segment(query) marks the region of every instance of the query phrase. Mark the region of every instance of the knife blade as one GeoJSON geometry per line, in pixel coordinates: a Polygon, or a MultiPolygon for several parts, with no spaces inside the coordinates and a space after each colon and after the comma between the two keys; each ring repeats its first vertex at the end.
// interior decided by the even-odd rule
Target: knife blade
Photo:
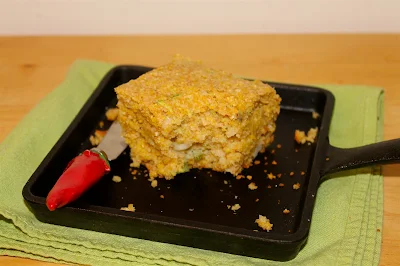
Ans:
{"type": "Polygon", "coordinates": [[[124,151],[127,146],[122,135],[122,129],[118,121],[114,121],[108,130],[106,134],[98,146],[89,150],[86,150],[71,160],[49,193],[46,198],[46,205],[49,210],[53,211],[66,205],[76,200],[86,191],[96,183],[105,174],[111,171],[110,162],[115,159],[124,151]]]}
{"type": "Polygon", "coordinates": [[[106,153],[109,161],[116,159],[123,151],[124,151],[127,146],[126,142],[122,136],[122,129],[118,121],[114,121],[112,125],[111,125],[103,139],[97,147],[97,149],[106,153]]]}

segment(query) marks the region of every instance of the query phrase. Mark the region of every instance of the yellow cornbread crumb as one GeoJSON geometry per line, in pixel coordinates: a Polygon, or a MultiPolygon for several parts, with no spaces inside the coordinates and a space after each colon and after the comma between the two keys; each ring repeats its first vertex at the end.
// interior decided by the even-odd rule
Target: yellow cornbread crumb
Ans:
{"type": "Polygon", "coordinates": [[[232,211],[236,211],[240,209],[242,207],[238,204],[234,204],[231,208],[232,211]]]}
{"type": "Polygon", "coordinates": [[[271,173],[270,172],[267,176],[269,180],[270,179],[271,180],[276,179],[276,176],[271,173]]]}
{"type": "Polygon", "coordinates": [[[121,207],[120,210],[128,211],[133,212],[135,212],[136,209],[135,208],[133,205],[134,204],[128,204],[128,207],[121,207]]]}
{"type": "Polygon", "coordinates": [[[244,179],[244,175],[237,175],[236,178],[238,180],[242,179],[243,177],[244,179]]]}
{"type": "Polygon", "coordinates": [[[151,181],[151,185],[153,188],[157,187],[158,183],[158,181],[157,180],[153,180],[151,181]]]}
{"type": "Polygon", "coordinates": [[[313,111],[312,114],[313,119],[318,119],[320,116],[318,113],[313,111]]]}
{"type": "Polygon", "coordinates": [[[293,189],[298,190],[300,187],[300,183],[297,183],[293,185],[293,189]]]}
{"type": "Polygon", "coordinates": [[[268,232],[272,230],[273,224],[271,224],[269,219],[268,219],[264,216],[263,215],[259,215],[259,218],[255,220],[255,223],[257,223],[259,227],[263,228],[262,229],[267,231],[268,232]]]}
{"type": "Polygon", "coordinates": [[[306,143],[307,141],[310,145],[310,143],[314,143],[316,137],[318,132],[318,128],[317,127],[315,128],[311,128],[306,135],[304,131],[296,130],[295,129],[295,133],[294,138],[297,143],[302,144],[306,143]]]}
{"type": "Polygon", "coordinates": [[[248,187],[250,190],[254,190],[258,188],[258,186],[253,182],[249,184],[248,187]]]}
{"type": "Polygon", "coordinates": [[[107,120],[111,121],[115,121],[117,119],[118,115],[118,108],[110,108],[112,109],[108,109],[106,112],[106,116],[107,120]]]}
{"type": "Polygon", "coordinates": [[[116,176],[116,175],[112,177],[112,181],[116,182],[117,183],[121,182],[122,180],[123,179],[119,176],[116,176]]]}
{"type": "Polygon", "coordinates": [[[96,130],[94,134],[89,137],[89,140],[93,146],[95,146],[99,145],[102,140],[107,132],[108,131],[102,130],[96,130]]]}

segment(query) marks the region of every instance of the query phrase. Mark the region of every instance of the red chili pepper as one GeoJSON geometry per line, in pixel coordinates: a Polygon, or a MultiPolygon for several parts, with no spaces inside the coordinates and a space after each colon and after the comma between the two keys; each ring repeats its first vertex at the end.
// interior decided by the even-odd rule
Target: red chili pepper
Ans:
{"type": "Polygon", "coordinates": [[[110,167],[108,160],[104,154],[95,150],[86,150],[71,161],[66,168],[63,173],[49,193],[46,199],[46,204],[49,210],[52,211],[65,205],[77,199],[87,190],[93,185],[106,173],[110,172],[110,167]]]}

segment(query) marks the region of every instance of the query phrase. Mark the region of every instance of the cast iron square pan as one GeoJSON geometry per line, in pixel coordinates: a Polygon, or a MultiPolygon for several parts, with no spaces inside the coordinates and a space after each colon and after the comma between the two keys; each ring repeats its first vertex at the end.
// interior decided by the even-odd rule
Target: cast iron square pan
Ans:
{"type": "MultiPolygon", "coordinates": [[[[255,160],[261,162],[243,171],[243,175],[253,177],[237,180],[229,174],[213,172],[207,169],[191,171],[177,176],[172,180],[159,179],[157,188],[150,187],[146,169],[140,168],[134,176],[130,167],[129,147],[115,160],[111,162],[111,171],[74,203],[53,212],[48,211],[45,204],[46,196],[61,174],[70,160],[86,149],[93,148],[88,140],[99,126],[99,121],[104,121],[106,129],[111,123],[104,118],[106,110],[116,105],[115,87],[138,77],[153,68],[129,65],[115,67],[106,75],[71,124],[34,173],[23,189],[23,195],[28,206],[38,220],[47,223],[169,243],[241,255],[282,261],[294,258],[307,240],[317,188],[321,175],[327,172],[326,159],[329,154],[329,143],[327,137],[335,99],[330,92],[318,88],[269,82],[282,98],[281,112],[277,121],[277,129],[274,142],[265,153],[259,155],[255,160]],[[296,128],[307,132],[312,127],[319,127],[317,140],[310,145],[299,145],[293,140],[296,128]],[[273,225],[273,230],[268,232],[259,228],[255,222],[259,215],[265,215],[273,225]],[[135,206],[137,212],[127,212],[119,209],[131,203],[135,206]],[[123,178],[119,184],[111,181],[114,174],[123,178]],[[235,212],[227,208],[238,203],[242,207],[235,212]],[[247,187],[252,181],[259,187],[255,190],[251,190],[247,187]],[[320,116],[316,120],[311,113],[316,111],[320,116]],[[271,173],[277,178],[271,180],[266,177],[271,173]],[[299,183],[301,188],[295,190],[292,185],[299,183]],[[287,208],[291,213],[282,213],[287,208]]],[[[343,162],[332,161],[328,169],[343,167],[343,162]]]]}

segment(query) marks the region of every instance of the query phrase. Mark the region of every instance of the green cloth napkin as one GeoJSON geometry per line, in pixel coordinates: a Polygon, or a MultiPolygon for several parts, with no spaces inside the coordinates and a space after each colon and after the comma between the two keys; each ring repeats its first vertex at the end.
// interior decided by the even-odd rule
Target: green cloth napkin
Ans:
{"type": "MultiPolygon", "coordinates": [[[[77,61],[72,65],[65,81],[41,101],[23,120],[3,142],[0,147],[0,255],[18,256],[48,261],[90,265],[278,265],[283,263],[155,242],[47,224],[37,221],[25,205],[21,194],[23,186],[48,152],[64,131],[104,75],[113,66],[107,63],[88,61],[77,61]]],[[[308,243],[295,259],[286,263],[290,265],[378,265],[380,256],[383,206],[383,180],[379,168],[367,168],[339,174],[321,183],[317,194],[308,243]]],[[[383,93],[381,89],[362,86],[321,85],[335,94],[336,102],[330,133],[331,144],[341,147],[354,147],[382,140],[383,120],[383,93]]]]}

